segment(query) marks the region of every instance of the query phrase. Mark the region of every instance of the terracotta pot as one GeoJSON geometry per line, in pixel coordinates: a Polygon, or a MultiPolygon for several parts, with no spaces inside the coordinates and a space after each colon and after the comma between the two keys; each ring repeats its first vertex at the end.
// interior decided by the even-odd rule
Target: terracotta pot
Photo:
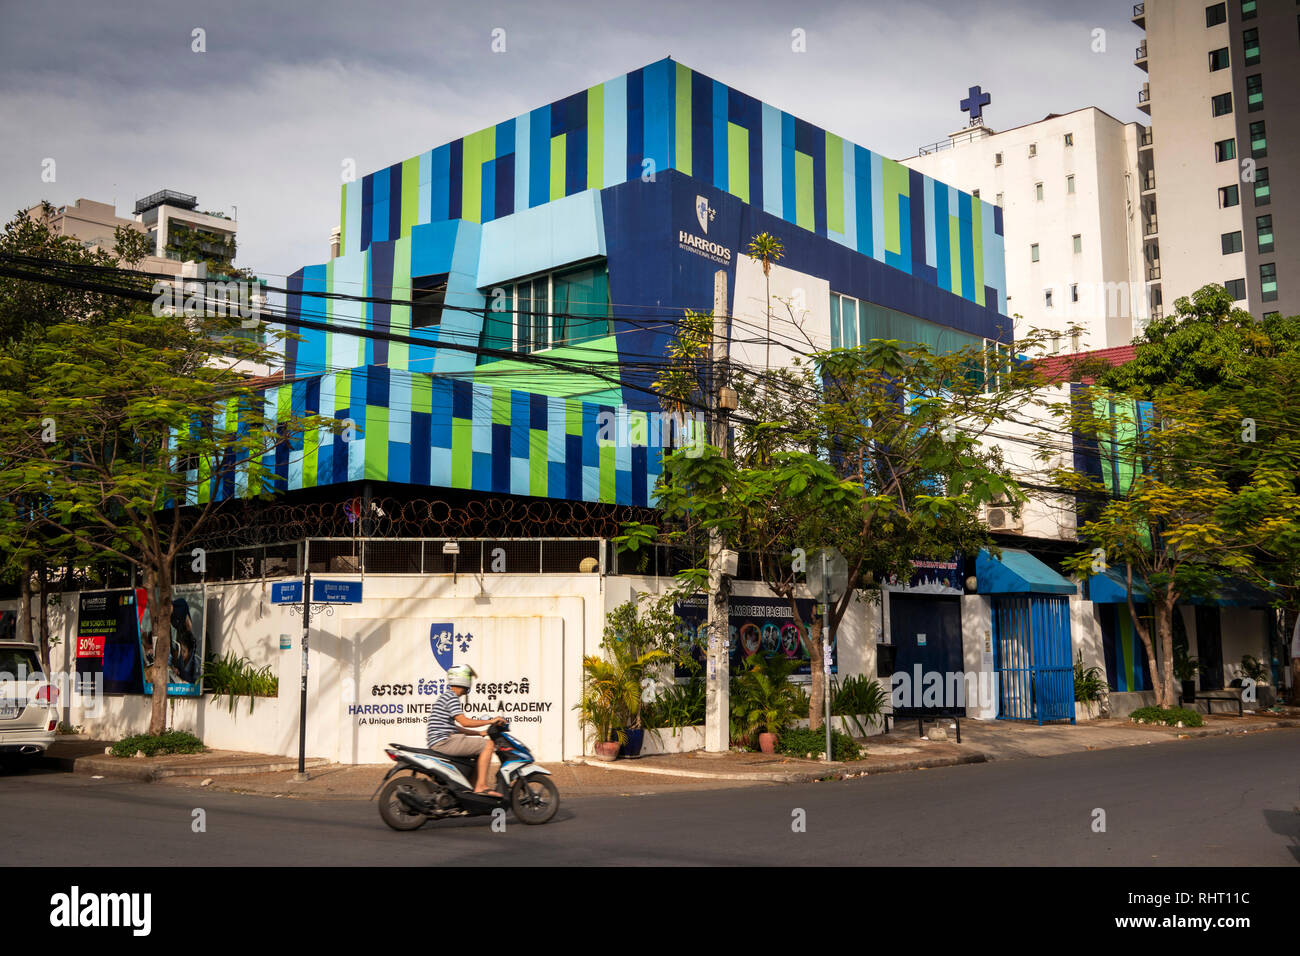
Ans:
{"type": "Polygon", "coordinates": [[[759,743],[759,748],[762,753],[769,754],[774,754],[777,740],[777,735],[773,733],[761,733],[758,735],[759,743]]]}
{"type": "Polygon", "coordinates": [[[612,761],[618,759],[620,748],[620,744],[616,741],[611,742],[603,742],[595,744],[595,757],[600,760],[605,761],[612,761]]]}

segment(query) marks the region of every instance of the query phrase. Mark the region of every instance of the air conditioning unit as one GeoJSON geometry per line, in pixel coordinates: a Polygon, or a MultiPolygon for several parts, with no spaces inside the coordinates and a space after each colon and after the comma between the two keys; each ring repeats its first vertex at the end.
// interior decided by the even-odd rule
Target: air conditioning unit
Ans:
{"type": "Polygon", "coordinates": [[[1017,518],[1009,506],[1001,506],[985,505],[985,522],[991,531],[1022,533],[1024,525],[1022,516],[1017,518]]]}

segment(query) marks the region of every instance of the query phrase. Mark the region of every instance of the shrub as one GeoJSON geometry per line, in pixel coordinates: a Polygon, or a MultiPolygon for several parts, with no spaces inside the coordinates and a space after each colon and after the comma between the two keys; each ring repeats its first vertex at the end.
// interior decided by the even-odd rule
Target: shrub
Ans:
{"type": "Polygon", "coordinates": [[[701,672],[697,670],[687,682],[667,684],[653,703],[646,706],[645,723],[651,727],[670,727],[677,731],[684,727],[702,725],[705,720],[707,689],[701,672]]]}
{"type": "Polygon", "coordinates": [[[142,734],[129,736],[113,745],[110,750],[113,757],[132,757],[139,751],[150,757],[159,755],[201,753],[205,748],[201,740],[188,733],[174,730],[157,735],[142,734]]]}
{"type": "Polygon", "coordinates": [[[1204,725],[1200,714],[1185,708],[1177,707],[1166,709],[1151,706],[1137,709],[1130,715],[1130,719],[1137,723],[1150,723],[1175,726],[1181,722],[1185,727],[1198,727],[1204,725]]]}
{"type": "MultiPolygon", "coordinates": [[[[813,730],[806,728],[788,728],[779,735],[776,750],[780,753],[791,756],[804,757],[810,754],[815,758],[825,752],[825,729],[813,730]]],[[[852,737],[835,730],[832,734],[832,758],[836,761],[848,761],[861,759],[860,747],[852,737]]]]}
{"type": "Polygon", "coordinates": [[[270,664],[256,669],[247,658],[237,656],[231,651],[219,657],[209,656],[205,659],[203,671],[203,688],[217,699],[223,695],[229,697],[229,709],[232,714],[236,706],[236,697],[245,696],[249,697],[249,712],[252,713],[256,697],[272,697],[278,695],[278,678],[273,674],[270,664]]]}
{"type": "Polygon", "coordinates": [[[1089,704],[1100,702],[1108,686],[1106,680],[1099,667],[1095,666],[1085,668],[1083,662],[1082,655],[1080,651],[1074,664],[1074,688],[1075,700],[1080,703],[1089,704]]]}
{"type": "Polygon", "coordinates": [[[859,736],[866,736],[868,727],[882,720],[884,705],[888,698],[880,682],[865,675],[848,676],[842,683],[833,678],[831,683],[832,715],[846,717],[859,736]]]}

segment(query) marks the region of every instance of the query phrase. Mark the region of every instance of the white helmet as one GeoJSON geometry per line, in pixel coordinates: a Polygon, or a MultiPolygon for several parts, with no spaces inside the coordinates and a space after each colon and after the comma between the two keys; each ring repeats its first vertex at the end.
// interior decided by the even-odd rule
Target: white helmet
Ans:
{"type": "Polygon", "coordinates": [[[468,691],[472,686],[472,682],[477,676],[473,668],[465,664],[457,664],[448,669],[447,674],[448,687],[463,687],[468,691]]]}

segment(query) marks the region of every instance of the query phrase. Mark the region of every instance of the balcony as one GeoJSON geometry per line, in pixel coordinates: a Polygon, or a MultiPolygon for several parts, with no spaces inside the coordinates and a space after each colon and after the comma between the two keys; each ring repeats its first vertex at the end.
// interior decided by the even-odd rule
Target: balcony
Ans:
{"type": "Polygon", "coordinates": [[[1151,115],[1150,96],[1149,86],[1145,84],[1138,94],[1137,108],[1145,113],[1149,116],[1151,115]]]}
{"type": "Polygon", "coordinates": [[[1153,146],[1153,137],[1152,126],[1141,127],[1138,137],[1138,144],[1139,148],[1149,148],[1153,146]]]}
{"type": "Polygon", "coordinates": [[[1161,273],[1159,264],[1155,264],[1153,265],[1148,265],[1146,271],[1146,277],[1148,281],[1158,281],[1161,277],[1161,273]]]}
{"type": "Polygon", "coordinates": [[[1142,29],[1145,29],[1145,3],[1139,3],[1134,5],[1131,20],[1135,25],[1142,29]]]}
{"type": "Polygon", "coordinates": [[[1157,217],[1153,215],[1145,220],[1144,225],[1144,237],[1151,237],[1156,235],[1158,231],[1157,226],[1157,217]]]}
{"type": "Polygon", "coordinates": [[[1146,72],[1148,70],[1147,61],[1147,44],[1145,40],[1136,48],[1134,65],[1146,72]]]}
{"type": "Polygon", "coordinates": [[[1143,193],[1153,192],[1156,188],[1156,181],[1153,169],[1148,169],[1142,172],[1140,179],[1140,188],[1143,193]]]}

